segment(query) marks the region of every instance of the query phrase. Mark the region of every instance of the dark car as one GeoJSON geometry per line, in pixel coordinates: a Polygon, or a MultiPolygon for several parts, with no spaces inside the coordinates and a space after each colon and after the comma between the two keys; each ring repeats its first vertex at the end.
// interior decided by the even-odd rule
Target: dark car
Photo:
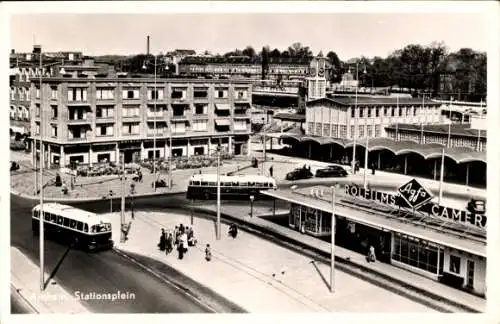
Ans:
{"type": "Polygon", "coordinates": [[[286,180],[291,180],[289,181],[305,179],[309,179],[313,177],[313,175],[310,170],[311,169],[305,168],[299,168],[287,173],[286,178],[286,180]]]}
{"type": "Polygon", "coordinates": [[[348,174],[346,170],[340,166],[332,165],[325,168],[316,170],[316,177],[346,177],[348,174]]]}
{"type": "MultiPolygon", "coordinates": [[[[158,188],[163,187],[167,187],[167,185],[166,181],[162,179],[158,179],[157,181],[156,179],[156,187],[158,188]]],[[[152,186],[153,188],[153,184],[152,182],[152,186]]]]}

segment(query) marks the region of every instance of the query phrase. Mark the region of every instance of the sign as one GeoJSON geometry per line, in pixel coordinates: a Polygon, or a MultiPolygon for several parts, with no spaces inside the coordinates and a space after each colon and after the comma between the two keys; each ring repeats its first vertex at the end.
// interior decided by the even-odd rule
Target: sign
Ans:
{"type": "Polygon", "coordinates": [[[432,199],[432,196],[417,180],[413,179],[397,189],[400,195],[409,206],[410,207],[415,210],[427,202],[432,199]]]}
{"type": "Polygon", "coordinates": [[[344,190],[345,194],[354,198],[360,198],[376,202],[384,205],[388,205],[395,208],[409,208],[418,209],[422,212],[427,213],[430,217],[439,218],[444,220],[458,223],[482,229],[486,229],[487,220],[487,216],[482,213],[472,213],[466,210],[458,209],[442,206],[429,200],[432,199],[432,195],[416,181],[411,181],[398,189],[399,195],[367,189],[353,185],[346,184],[344,190]]]}

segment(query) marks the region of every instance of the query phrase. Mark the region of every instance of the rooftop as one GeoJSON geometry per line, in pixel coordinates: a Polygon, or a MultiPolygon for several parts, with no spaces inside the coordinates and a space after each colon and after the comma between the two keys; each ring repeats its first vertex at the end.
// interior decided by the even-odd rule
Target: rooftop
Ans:
{"type": "MultiPolygon", "coordinates": [[[[449,130],[449,124],[428,125],[408,124],[394,124],[386,127],[386,129],[391,130],[403,130],[410,131],[421,132],[423,127],[424,133],[429,133],[442,134],[447,135],[449,130]]],[[[478,137],[479,134],[483,138],[487,138],[487,130],[482,130],[474,129],[470,128],[471,124],[451,124],[450,131],[451,129],[451,135],[460,136],[478,137]]]]}
{"type": "MultiPolygon", "coordinates": [[[[217,56],[209,57],[203,56],[188,56],[181,60],[180,64],[261,64],[261,57],[236,56],[229,57],[217,56]]],[[[288,64],[309,65],[312,59],[313,58],[273,58],[271,57],[267,59],[269,64],[288,64]]]]}
{"type": "Polygon", "coordinates": [[[364,96],[362,97],[358,96],[357,99],[354,97],[345,97],[325,98],[321,98],[313,100],[307,102],[307,105],[324,102],[327,102],[339,105],[348,106],[352,106],[356,104],[361,105],[388,105],[393,106],[398,105],[422,105],[441,106],[441,104],[428,99],[414,98],[383,97],[368,97],[364,96]]]}
{"type": "MultiPolygon", "coordinates": [[[[70,206],[57,203],[44,203],[43,208],[44,212],[51,213],[62,216],[70,218],[74,220],[79,221],[86,223],[90,226],[99,224],[102,222],[108,223],[110,222],[106,217],[87,211],[70,206]]],[[[40,205],[38,204],[32,209],[36,210],[40,210],[40,205]]]]}
{"type": "Polygon", "coordinates": [[[298,121],[305,122],[306,118],[304,114],[299,114],[283,113],[279,113],[273,116],[274,119],[279,119],[289,121],[298,121]]]}

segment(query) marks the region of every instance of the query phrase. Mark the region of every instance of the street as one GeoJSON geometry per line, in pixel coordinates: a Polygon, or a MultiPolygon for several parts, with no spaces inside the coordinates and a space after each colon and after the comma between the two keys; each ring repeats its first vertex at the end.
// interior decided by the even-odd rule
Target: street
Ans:
{"type": "MultiPolygon", "coordinates": [[[[85,305],[92,311],[98,313],[204,313],[209,311],[189,296],[170,285],[146,272],[138,266],[125,259],[113,251],[108,251],[92,254],[77,250],[73,250],[54,242],[46,241],[45,246],[46,251],[45,258],[47,272],[51,272],[56,268],[55,280],[72,293],[79,291],[83,293],[88,292],[100,293],[121,291],[135,294],[135,298],[113,302],[104,302],[100,300],[85,301],[85,305]]],[[[38,264],[38,238],[33,238],[31,228],[31,213],[32,203],[27,200],[11,195],[11,245],[18,247],[31,259],[38,264]]],[[[95,205],[110,206],[102,202],[95,205]]],[[[13,306],[19,311],[19,306],[13,306]]]]}

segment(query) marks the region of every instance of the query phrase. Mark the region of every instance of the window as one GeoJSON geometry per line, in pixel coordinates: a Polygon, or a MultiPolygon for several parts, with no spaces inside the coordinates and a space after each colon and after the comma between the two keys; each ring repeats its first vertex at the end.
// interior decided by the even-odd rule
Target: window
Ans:
{"type": "Polygon", "coordinates": [[[204,147],[200,146],[202,147],[195,147],[194,149],[194,153],[195,157],[197,155],[204,155],[204,147]]]}
{"type": "Polygon", "coordinates": [[[195,104],[195,114],[207,114],[208,109],[207,105],[199,104],[195,104]]]}
{"type": "Polygon", "coordinates": [[[228,96],[228,89],[226,88],[218,88],[220,89],[215,89],[214,97],[217,98],[227,98],[228,96]]]}
{"type": "Polygon", "coordinates": [[[207,130],[208,122],[209,121],[203,120],[197,120],[193,121],[193,131],[205,131],[207,130]]]}
{"type": "Polygon", "coordinates": [[[123,99],[139,99],[139,89],[125,89],[122,91],[122,95],[123,99]]]}
{"type": "Polygon", "coordinates": [[[15,90],[12,86],[10,89],[10,99],[13,100],[15,99],[15,90]]]}
{"type": "Polygon", "coordinates": [[[56,106],[51,106],[52,114],[52,119],[57,119],[58,117],[58,107],[56,106]]]}
{"type": "Polygon", "coordinates": [[[140,112],[140,108],[138,106],[135,106],[131,107],[123,107],[122,111],[123,113],[123,117],[134,117],[139,116],[140,112]]]}
{"type": "Polygon", "coordinates": [[[365,127],[364,125],[360,125],[359,127],[358,125],[359,131],[358,131],[359,133],[359,137],[364,137],[365,135],[365,127]]]}
{"type": "Polygon", "coordinates": [[[370,118],[372,114],[371,115],[372,110],[371,112],[372,108],[370,107],[368,107],[367,110],[367,117],[370,118]]]}
{"type": "Polygon", "coordinates": [[[36,135],[40,135],[40,123],[38,122],[36,122],[35,127],[35,133],[36,135]]]}
{"type": "Polygon", "coordinates": [[[139,134],[139,123],[124,123],[123,126],[123,134],[127,135],[138,134],[139,134]]]}
{"type": "Polygon", "coordinates": [[[181,123],[177,122],[172,124],[172,132],[175,133],[185,133],[186,131],[185,123],[183,122],[181,123]]]}
{"type": "Polygon", "coordinates": [[[40,88],[36,87],[38,88],[35,88],[35,93],[36,91],[35,98],[38,99],[40,98],[40,88]]]}
{"type": "Polygon", "coordinates": [[[355,118],[355,109],[353,108],[351,108],[351,118],[355,118]]]}
{"type": "Polygon", "coordinates": [[[96,118],[110,118],[114,116],[114,107],[112,106],[107,107],[105,106],[97,106],[96,109],[96,118]]]}
{"type": "Polygon", "coordinates": [[[187,90],[184,88],[175,88],[172,90],[171,97],[173,99],[179,99],[183,100],[186,99],[187,95],[187,90]]]}
{"type": "Polygon", "coordinates": [[[373,129],[372,125],[368,125],[367,128],[367,136],[369,137],[373,137],[373,129]]]}
{"type": "Polygon", "coordinates": [[[153,90],[155,89],[149,89],[148,92],[148,100],[156,100],[160,99],[160,100],[164,98],[164,91],[163,89],[159,89],[153,90]]]}
{"type": "Polygon", "coordinates": [[[68,227],[69,227],[70,223],[70,220],[68,218],[64,217],[63,218],[63,226],[68,227]]]}
{"type": "Polygon", "coordinates": [[[247,130],[247,125],[245,120],[235,120],[234,123],[234,130],[237,131],[242,131],[247,130]]]}
{"type": "Polygon", "coordinates": [[[97,136],[112,136],[113,134],[113,130],[114,128],[112,124],[106,124],[102,125],[97,125],[97,136]]]}
{"type": "Polygon", "coordinates": [[[394,117],[396,112],[396,108],[390,108],[391,110],[391,117],[394,117]]]}
{"type": "Polygon", "coordinates": [[[36,115],[35,114],[36,117],[40,117],[40,104],[36,104],[35,107],[35,113],[36,115]]]}
{"type": "Polygon", "coordinates": [[[77,230],[79,231],[83,231],[83,222],[79,221],[78,220],[76,227],[77,230]]]}
{"type": "Polygon", "coordinates": [[[399,107],[398,109],[398,113],[399,117],[401,117],[403,113],[403,108],[399,107]]]}
{"type": "Polygon", "coordinates": [[[86,101],[87,99],[87,88],[68,88],[68,101],[86,101]]]}
{"type": "Polygon", "coordinates": [[[110,100],[114,99],[114,89],[110,88],[97,88],[96,91],[96,99],[99,100],[110,100]]]}
{"type": "Polygon", "coordinates": [[[51,99],[58,99],[58,93],[57,88],[51,88],[51,99]]]}
{"type": "Polygon", "coordinates": [[[350,129],[350,137],[353,138],[357,138],[357,134],[355,134],[355,126],[351,126],[350,129]]]}
{"type": "Polygon", "coordinates": [[[460,266],[461,258],[453,255],[450,255],[450,259],[449,270],[450,272],[456,274],[460,274],[460,266]]]}
{"type": "Polygon", "coordinates": [[[359,111],[359,117],[362,118],[364,117],[364,108],[360,108],[359,111]]]}
{"type": "Polygon", "coordinates": [[[381,132],[380,125],[375,125],[375,137],[381,137],[381,132]]]}
{"type": "Polygon", "coordinates": [[[193,94],[194,98],[207,98],[208,96],[207,88],[195,88],[193,94]]]}
{"type": "Polygon", "coordinates": [[[380,108],[376,107],[378,108],[375,108],[375,117],[380,117],[380,108]]]}
{"type": "Polygon", "coordinates": [[[56,137],[58,136],[57,133],[57,126],[51,126],[51,135],[52,137],[56,137]]]}
{"type": "Polygon", "coordinates": [[[385,107],[383,109],[383,116],[381,117],[388,117],[389,116],[388,113],[388,109],[389,108],[385,107]]]}
{"type": "Polygon", "coordinates": [[[247,89],[236,89],[236,92],[235,97],[238,99],[246,99],[248,98],[248,94],[247,89]]]}

